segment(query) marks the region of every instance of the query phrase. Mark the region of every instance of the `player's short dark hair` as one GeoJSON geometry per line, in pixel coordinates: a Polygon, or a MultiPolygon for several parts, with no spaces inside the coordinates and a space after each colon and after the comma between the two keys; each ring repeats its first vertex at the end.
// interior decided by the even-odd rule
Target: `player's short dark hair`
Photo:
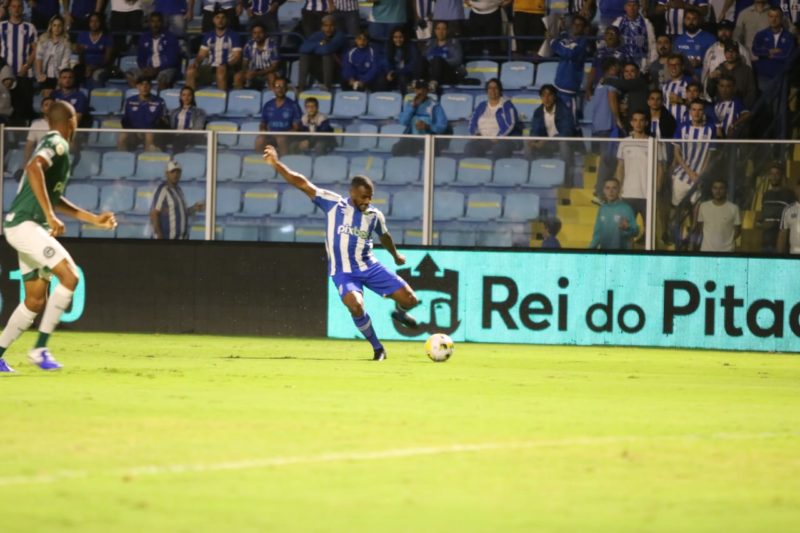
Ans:
{"type": "Polygon", "coordinates": [[[315,104],[318,108],[319,106],[319,102],[317,98],[315,97],[307,97],[304,102],[304,106],[309,103],[315,104]]]}
{"type": "Polygon", "coordinates": [[[731,75],[726,73],[721,75],[718,80],[718,83],[724,80],[724,81],[728,81],[732,83],[734,85],[736,85],[736,79],[732,76],[731,75]]]}
{"type": "Polygon", "coordinates": [[[66,67],[59,70],[59,76],[67,72],[69,73],[73,73],[74,75],[74,71],[73,69],[69,67],[66,67]]]}
{"type": "Polygon", "coordinates": [[[685,59],[683,55],[679,53],[672,53],[667,56],[668,61],[671,60],[679,60],[681,64],[681,65],[685,65],[685,59]]]}
{"type": "Polygon", "coordinates": [[[630,61],[626,61],[623,65],[623,70],[624,68],[625,67],[632,66],[638,71],[640,71],[640,67],[636,62],[630,61]]]}
{"type": "Polygon", "coordinates": [[[662,97],[663,100],[663,94],[661,89],[654,88],[649,91],[648,96],[649,97],[655,93],[662,97]]]}
{"type": "Polygon", "coordinates": [[[684,17],[688,14],[693,14],[699,17],[701,17],[701,13],[697,7],[693,6],[686,6],[684,9],[684,17]]]}
{"type": "Polygon", "coordinates": [[[540,94],[544,92],[544,91],[548,91],[555,96],[558,94],[557,88],[552,84],[546,84],[542,86],[540,90],[540,94]]]}
{"type": "Polygon", "coordinates": [[[721,177],[716,177],[712,179],[711,184],[717,183],[721,183],[727,189],[728,184],[725,178],[721,177]]]}
{"type": "Polygon", "coordinates": [[[373,182],[369,177],[362,175],[355,175],[351,180],[351,188],[364,187],[370,190],[370,191],[374,191],[374,186],[373,182]]]}
{"type": "Polygon", "coordinates": [[[261,28],[262,30],[266,31],[266,27],[264,23],[260,21],[255,21],[250,25],[250,29],[251,31],[257,27],[261,28]]]}
{"type": "Polygon", "coordinates": [[[634,110],[630,115],[632,120],[632,117],[638,114],[639,114],[646,118],[647,118],[648,114],[646,111],[640,109],[636,109],[638,110],[634,110]]]}
{"type": "Polygon", "coordinates": [[[694,104],[701,105],[704,109],[705,107],[705,102],[702,100],[698,98],[696,98],[689,103],[688,107],[691,108],[691,106],[696,105],[694,104]]]}

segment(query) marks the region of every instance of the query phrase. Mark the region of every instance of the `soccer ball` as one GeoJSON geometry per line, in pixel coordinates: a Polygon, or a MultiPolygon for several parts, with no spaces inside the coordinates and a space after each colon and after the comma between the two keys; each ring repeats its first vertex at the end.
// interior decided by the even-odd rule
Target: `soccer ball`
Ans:
{"type": "Polygon", "coordinates": [[[428,356],[433,362],[445,362],[451,357],[454,350],[454,342],[449,336],[441,333],[437,333],[430,336],[425,343],[425,349],[428,356]]]}

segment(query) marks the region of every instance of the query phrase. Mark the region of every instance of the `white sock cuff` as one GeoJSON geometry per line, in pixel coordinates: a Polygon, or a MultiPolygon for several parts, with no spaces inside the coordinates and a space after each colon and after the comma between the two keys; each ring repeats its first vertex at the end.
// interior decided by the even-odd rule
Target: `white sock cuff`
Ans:
{"type": "Polygon", "coordinates": [[[23,301],[18,305],[17,309],[23,317],[31,321],[35,319],[38,314],[39,313],[29,310],[23,301]]]}
{"type": "Polygon", "coordinates": [[[71,298],[74,292],[73,290],[69,290],[63,285],[59,283],[53,291],[52,295],[56,297],[56,295],[68,298],[71,298]]]}

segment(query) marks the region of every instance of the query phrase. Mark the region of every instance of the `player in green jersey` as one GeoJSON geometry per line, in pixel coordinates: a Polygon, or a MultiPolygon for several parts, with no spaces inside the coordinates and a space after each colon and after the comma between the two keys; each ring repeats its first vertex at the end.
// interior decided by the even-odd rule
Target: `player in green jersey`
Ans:
{"type": "Polygon", "coordinates": [[[37,315],[44,311],[39,328],[39,335],[35,346],[28,354],[30,360],[43,370],[56,370],[62,366],[52,357],[46,346],[49,337],[59,322],[63,312],[70,305],[73,293],[79,281],[78,269],[70,255],[56,239],[64,233],[65,224],[56,216],[56,212],[102,228],[113,229],[116,225],[114,214],[110,212],[95,214],[77,207],[63,196],[70,173],[69,143],[73,138],[77,125],[75,109],[68,102],[56,101],[51,106],[47,115],[50,130],[36,147],[31,158],[26,164],[17,195],[4,219],[4,233],[9,244],[17,250],[26,297],[14,311],[0,337],[0,372],[13,372],[2,357],[8,346],[30,327],[37,315]],[[47,292],[51,275],[55,275],[60,282],[48,297],[47,292]]]}

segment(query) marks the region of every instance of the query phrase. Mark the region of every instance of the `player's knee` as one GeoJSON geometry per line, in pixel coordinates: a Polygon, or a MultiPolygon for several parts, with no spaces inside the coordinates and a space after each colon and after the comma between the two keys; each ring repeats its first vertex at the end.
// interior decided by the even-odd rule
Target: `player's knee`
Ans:
{"type": "Polygon", "coordinates": [[[46,303],[46,299],[44,294],[26,294],[24,302],[26,308],[31,311],[38,314],[44,310],[46,303]]]}
{"type": "Polygon", "coordinates": [[[80,275],[76,268],[74,268],[71,265],[58,275],[59,281],[65,288],[73,292],[80,280],[80,275]]]}

